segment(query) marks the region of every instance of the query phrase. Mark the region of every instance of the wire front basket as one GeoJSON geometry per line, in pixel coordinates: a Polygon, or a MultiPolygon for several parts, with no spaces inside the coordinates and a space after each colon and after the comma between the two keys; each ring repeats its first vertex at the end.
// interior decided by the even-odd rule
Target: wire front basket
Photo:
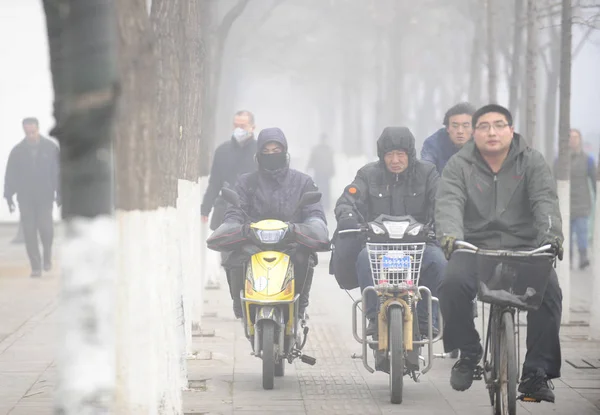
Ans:
{"type": "Polygon", "coordinates": [[[367,248],[369,260],[375,286],[393,286],[405,289],[418,287],[420,271],[422,259],[426,244],[424,243],[399,243],[389,244],[367,243],[367,248]]]}

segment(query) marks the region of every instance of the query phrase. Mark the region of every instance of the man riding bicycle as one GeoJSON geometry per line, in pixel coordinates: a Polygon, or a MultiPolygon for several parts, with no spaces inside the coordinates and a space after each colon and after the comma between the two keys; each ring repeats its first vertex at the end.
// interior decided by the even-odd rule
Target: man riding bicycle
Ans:
{"type": "MultiPolygon", "coordinates": [[[[524,138],[514,132],[512,116],[508,110],[498,105],[486,105],[473,114],[474,140],[469,141],[446,165],[438,188],[435,211],[436,232],[449,261],[444,280],[439,289],[440,306],[444,320],[444,346],[446,351],[461,349],[461,358],[452,369],[450,383],[455,390],[464,391],[471,387],[476,367],[483,353],[479,335],[475,327],[471,303],[477,292],[476,260],[474,256],[458,252],[451,256],[457,240],[463,240],[483,248],[516,250],[536,248],[547,244],[551,244],[557,257],[562,260],[562,225],[558,199],[551,171],[541,154],[527,145],[524,138]]],[[[521,394],[532,399],[555,402],[547,380],[560,377],[561,359],[559,333],[562,309],[562,294],[555,271],[552,268],[542,305],[538,310],[529,312],[527,318],[527,352],[523,367],[521,382],[518,389],[521,394]]]]}
{"type": "MultiPolygon", "coordinates": [[[[434,201],[439,177],[434,165],[417,159],[414,136],[407,127],[386,127],[377,142],[379,161],[370,163],[359,170],[352,184],[358,191],[358,199],[355,203],[352,197],[344,193],[338,200],[335,210],[339,231],[358,228],[360,215],[367,221],[372,221],[382,214],[397,216],[412,215],[419,223],[428,224],[433,221],[434,201]],[[361,211],[356,212],[355,205],[361,211]]],[[[440,248],[436,243],[428,243],[423,255],[420,283],[430,289],[433,296],[437,295],[437,288],[444,273],[446,261],[440,248]]],[[[356,261],[356,271],[361,291],[368,286],[374,286],[367,250],[365,246],[360,252],[356,261]]],[[[366,315],[369,321],[365,335],[374,335],[377,331],[377,296],[370,291],[366,297],[366,315]]],[[[419,301],[417,308],[418,320],[421,333],[428,333],[428,317],[426,301],[419,301]]],[[[433,322],[435,327],[437,321],[437,313],[434,308],[433,322]]],[[[434,327],[434,336],[439,331],[434,327]]]]}

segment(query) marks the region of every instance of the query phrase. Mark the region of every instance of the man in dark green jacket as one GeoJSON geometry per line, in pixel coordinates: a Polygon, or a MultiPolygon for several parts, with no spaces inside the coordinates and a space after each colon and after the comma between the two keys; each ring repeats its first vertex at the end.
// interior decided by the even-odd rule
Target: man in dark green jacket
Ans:
{"type": "MultiPolygon", "coordinates": [[[[456,240],[464,240],[481,248],[496,249],[532,249],[550,243],[558,257],[562,260],[562,224],[555,184],[549,167],[540,153],[528,147],[524,139],[514,132],[511,113],[499,105],[487,105],[473,114],[474,139],[467,143],[446,165],[437,192],[435,213],[436,231],[449,260],[444,280],[439,289],[440,304],[445,323],[444,344],[446,351],[461,349],[461,358],[453,367],[450,381],[453,389],[463,391],[472,385],[474,369],[482,356],[480,338],[475,328],[471,303],[477,292],[475,257],[467,253],[457,253],[451,256],[456,240]]],[[[554,395],[548,386],[548,379],[560,377],[561,357],[559,334],[562,309],[562,296],[556,273],[552,268],[542,305],[539,309],[528,313],[527,336],[527,350],[519,392],[534,399],[554,402],[554,395]]]]}

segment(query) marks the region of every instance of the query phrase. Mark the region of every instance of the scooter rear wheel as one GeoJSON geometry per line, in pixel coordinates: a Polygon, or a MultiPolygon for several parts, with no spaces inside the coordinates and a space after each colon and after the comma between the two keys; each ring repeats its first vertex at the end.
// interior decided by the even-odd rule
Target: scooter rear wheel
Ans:
{"type": "Polygon", "coordinates": [[[391,308],[389,314],[389,333],[390,367],[389,379],[390,387],[390,395],[391,403],[396,404],[402,403],[403,395],[403,380],[405,368],[404,356],[403,331],[403,316],[402,309],[397,306],[391,308]]]}

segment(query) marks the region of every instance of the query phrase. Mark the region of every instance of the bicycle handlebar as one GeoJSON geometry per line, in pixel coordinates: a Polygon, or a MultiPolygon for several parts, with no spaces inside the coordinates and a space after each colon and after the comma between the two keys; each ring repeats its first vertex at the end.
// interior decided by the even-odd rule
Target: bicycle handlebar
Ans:
{"type": "Polygon", "coordinates": [[[547,244],[533,250],[527,251],[493,250],[495,249],[481,249],[474,245],[464,241],[456,241],[454,245],[457,249],[461,249],[469,251],[486,255],[492,255],[515,256],[531,256],[539,254],[552,254],[551,250],[553,249],[553,245],[547,244]]]}

